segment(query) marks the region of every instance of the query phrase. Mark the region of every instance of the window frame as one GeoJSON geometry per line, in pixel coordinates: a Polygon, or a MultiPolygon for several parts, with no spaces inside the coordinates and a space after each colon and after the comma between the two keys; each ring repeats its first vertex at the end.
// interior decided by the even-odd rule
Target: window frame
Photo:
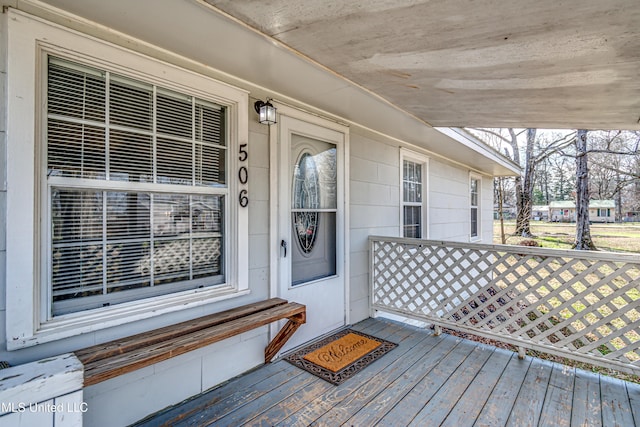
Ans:
{"type": "MultiPolygon", "coordinates": [[[[239,184],[235,178],[239,167],[238,146],[248,143],[248,92],[194,71],[117,46],[29,16],[11,9],[8,20],[7,64],[10,71],[7,75],[7,129],[11,144],[7,144],[7,183],[7,219],[6,316],[7,348],[13,350],[215,302],[249,293],[248,278],[248,210],[238,205],[239,184]],[[40,213],[47,208],[46,151],[43,147],[46,134],[46,110],[45,99],[47,54],[82,63],[216,103],[227,108],[228,138],[227,197],[224,227],[225,284],[193,289],[53,317],[51,313],[46,270],[42,265],[48,261],[45,255],[49,240],[48,227],[40,221],[40,213]]],[[[184,58],[168,55],[176,63],[185,63],[184,58]]],[[[134,189],[123,182],[123,189],[134,189]]]]}
{"type": "Polygon", "coordinates": [[[469,223],[469,239],[473,242],[482,240],[481,214],[482,178],[480,175],[474,173],[470,173],[469,176],[469,223]],[[474,236],[473,232],[471,218],[471,212],[475,209],[476,211],[476,233],[474,236]],[[476,181],[476,192],[477,190],[476,199],[476,205],[473,205],[472,185],[472,181],[476,181]]]}
{"type": "MultiPolygon", "coordinates": [[[[198,164],[196,153],[199,144],[194,131],[196,119],[191,117],[190,124],[192,135],[189,141],[156,129],[155,122],[151,130],[141,130],[132,126],[110,122],[109,118],[118,108],[111,105],[106,106],[103,120],[80,119],[64,114],[56,113],[44,106],[41,112],[43,124],[43,139],[37,142],[43,153],[40,168],[48,171],[51,149],[61,141],[47,140],[50,135],[48,125],[50,118],[64,126],[71,124],[82,124],[104,131],[104,137],[117,132],[148,136],[153,144],[149,153],[151,180],[120,180],[118,171],[124,165],[108,162],[114,159],[114,151],[108,150],[113,141],[108,138],[101,155],[105,176],[100,178],[88,178],[80,176],[68,176],[64,173],[42,175],[41,190],[41,225],[43,232],[40,240],[43,280],[42,318],[46,319],[105,306],[168,294],[174,294],[181,290],[189,290],[204,286],[212,286],[226,282],[224,269],[221,275],[197,278],[159,285],[153,281],[153,271],[147,278],[147,284],[120,292],[105,292],[109,287],[108,273],[102,272],[102,292],[86,297],[54,301],[53,264],[52,256],[54,245],[52,230],[54,189],[60,191],[100,193],[109,200],[109,194],[118,193],[144,195],[159,202],[165,195],[193,197],[221,197],[221,218],[227,219],[230,209],[228,171],[225,170],[224,182],[207,185],[196,181],[198,164]],[[191,184],[163,183],[162,179],[164,174],[159,171],[160,163],[164,158],[160,154],[159,144],[167,139],[171,141],[186,142],[191,144],[190,154],[191,184]]],[[[44,99],[50,100],[47,77],[52,61],[59,74],[60,65],[68,70],[85,71],[89,69],[105,74],[104,103],[110,102],[107,94],[111,92],[109,82],[117,82],[123,78],[107,70],[99,69],[77,61],[67,63],[59,56],[43,51],[43,67],[41,71],[45,77],[43,89],[44,99]]],[[[153,117],[158,117],[160,101],[156,101],[156,94],[168,93],[166,88],[138,79],[131,79],[131,83],[139,87],[148,86],[152,95],[153,117]]],[[[124,245],[130,244],[125,237],[109,237],[106,233],[109,202],[105,201],[100,214],[102,218],[102,233],[100,239],[102,245],[114,240],[125,240],[124,245]]],[[[223,249],[219,261],[222,266],[229,266],[225,242],[228,236],[224,219],[219,232],[223,249]]],[[[199,104],[228,109],[196,97],[188,95],[183,91],[175,95],[190,98],[191,112],[195,113],[199,104]]],[[[148,243],[167,241],[154,233],[151,219],[156,217],[151,202],[148,210],[149,226],[148,243]]],[[[223,143],[214,143],[224,157],[223,165],[228,163],[230,138],[225,130],[223,143]]],[[[190,235],[180,240],[188,241],[190,246],[198,241],[198,236],[190,235]]],[[[128,162],[127,173],[135,172],[135,167],[131,169],[132,162],[128,162]]],[[[104,258],[100,268],[109,270],[104,258]]],[[[224,113],[224,130],[229,126],[224,113]]],[[[79,289],[77,285],[70,289],[75,292],[79,289]]],[[[58,172],[63,172],[64,168],[60,169],[54,165],[58,172]]],[[[150,256],[158,252],[149,251],[150,256]]],[[[141,235],[137,240],[145,238],[141,235]]],[[[200,145],[208,144],[203,141],[200,145]]]]}
{"type": "Polygon", "coordinates": [[[399,236],[405,237],[404,229],[405,223],[404,210],[405,206],[421,206],[421,212],[420,219],[421,223],[421,234],[420,239],[429,239],[428,211],[429,201],[428,199],[429,195],[428,187],[429,179],[429,157],[415,151],[402,147],[400,148],[399,165],[399,236]],[[404,161],[408,161],[422,166],[422,202],[405,202],[404,197],[404,161]]]}

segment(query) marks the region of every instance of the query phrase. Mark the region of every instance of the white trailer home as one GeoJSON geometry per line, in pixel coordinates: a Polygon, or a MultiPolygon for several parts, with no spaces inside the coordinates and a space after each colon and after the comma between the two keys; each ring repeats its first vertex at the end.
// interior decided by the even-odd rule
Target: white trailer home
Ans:
{"type": "Polygon", "coordinates": [[[553,222],[575,222],[576,216],[576,211],[575,202],[571,201],[552,201],[549,205],[549,220],[553,222]]]}
{"type": "MultiPolygon", "coordinates": [[[[615,200],[589,200],[589,222],[604,223],[615,222],[615,200]]],[[[554,201],[549,204],[550,217],[550,221],[557,222],[576,222],[576,207],[574,201],[554,201]]]]}
{"type": "Polygon", "coordinates": [[[616,205],[615,200],[589,200],[589,219],[591,222],[602,223],[612,223],[616,221],[616,205]]]}
{"type": "MultiPolygon", "coordinates": [[[[72,352],[276,297],[306,305],[306,320],[282,351],[369,316],[368,239],[370,234],[492,243],[492,177],[517,174],[518,167],[459,129],[432,127],[379,97],[225,16],[205,3],[193,1],[86,3],[7,1],[0,19],[1,41],[0,55],[2,118],[0,122],[2,190],[0,194],[1,232],[0,359],[16,366],[72,352]],[[254,104],[268,100],[277,109],[276,124],[260,124],[254,104]]],[[[264,349],[279,329],[272,323],[183,354],[96,382],[86,380],[79,396],[85,425],[123,426],[264,363],[264,349]]],[[[55,388],[45,401],[56,402],[55,388]]]]}
{"type": "MultiPolygon", "coordinates": [[[[493,177],[518,175],[519,167],[456,127],[636,128],[640,97],[637,0],[626,0],[615,8],[603,1],[537,2],[519,0],[496,11],[492,1],[259,2],[244,0],[0,0],[0,345],[0,360],[10,363],[0,382],[0,422],[5,425],[126,425],[215,386],[307,341],[374,315],[372,257],[386,257],[370,250],[369,236],[388,236],[392,254],[422,257],[423,239],[457,242],[452,254],[472,253],[449,269],[480,286],[491,286],[493,254],[482,245],[492,243],[493,177]],[[278,110],[259,118],[266,103],[278,110]],[[20,411],[30,403],[43,410],[20,411]]],[[[458,282],[451,294],[433,304],[452,304],[468,295],[458,282]]],[[[448,257],[437,268],[446,285],[448,257]]],[[[487,304],[496,304],[502,293],[487,296],[487,304]]],[[[533,253],[520,247],[514,256],[533,253]]]]}

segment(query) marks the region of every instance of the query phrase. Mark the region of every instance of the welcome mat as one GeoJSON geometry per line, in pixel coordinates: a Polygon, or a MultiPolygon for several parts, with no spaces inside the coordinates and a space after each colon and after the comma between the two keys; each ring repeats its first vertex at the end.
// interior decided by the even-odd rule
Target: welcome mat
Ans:
{"type": "Polygon", "coordinates": [[[397,344],[357,331],[346,329],[307,346],[285,357],[288,362],[317,376],[333,384],[338,385],[358,372],[365,367],[397,346],[397,344]]]}

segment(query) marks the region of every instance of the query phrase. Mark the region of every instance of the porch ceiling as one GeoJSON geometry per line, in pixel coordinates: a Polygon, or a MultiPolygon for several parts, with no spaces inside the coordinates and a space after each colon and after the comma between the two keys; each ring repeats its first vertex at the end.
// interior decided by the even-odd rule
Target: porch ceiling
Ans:
{"type": "Polygon", "coordinates": [[[434,126],[640,129],[640,2],[636,0],[603,1],[599,0],[516,0],[507,2],[491,0],[331,0],[312,2],[233,0],[205,0],[210,4],[283,43],[434,126]]]}
{"type": "MultiPolygon", "coordinates": [[[[519,173],[519,167],[463,131],[448,127],[432,127],[425,124],[425,118],[412,114],[409,103],[423,102],[417,99],[399,97],[407,103],[394,103],[375,88],[365,89],[366,81],[357,84],[322,64],[313,61],[286,45],[227,14],[204,0],[82,0],[0,0],[0,4],[7,4],[23,11],[124,47],[136,50],[226,82],[248,90],[251,97],[263,99],[267,97],[332,118],[359,126],[426,150],[429,155],[457,163],[481,173],[494,176],[509,176],[519,173]]],[[[255,7],[261,10],[262,2],[256,2],[255,7]]],[[[281,10],[286,10],[283,2],[281,10]]]]}

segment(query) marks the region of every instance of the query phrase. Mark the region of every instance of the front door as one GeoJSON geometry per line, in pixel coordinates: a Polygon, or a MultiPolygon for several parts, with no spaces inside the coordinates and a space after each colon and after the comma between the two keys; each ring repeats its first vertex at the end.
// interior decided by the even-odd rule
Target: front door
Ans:
{"type": "Polygon", "coordinates": [[[281,116],[279,126],[279,209],[278,216],[280,241],[279,272],[279,293],[282,298],[305,304],[307,308],[307,323],[298,330],[285,348],[291,348],[345,325],[345,304],[344,237],[345,233],[344,204],[344,159],[345,133],[326,127],[286,116],[281,116]]]}

